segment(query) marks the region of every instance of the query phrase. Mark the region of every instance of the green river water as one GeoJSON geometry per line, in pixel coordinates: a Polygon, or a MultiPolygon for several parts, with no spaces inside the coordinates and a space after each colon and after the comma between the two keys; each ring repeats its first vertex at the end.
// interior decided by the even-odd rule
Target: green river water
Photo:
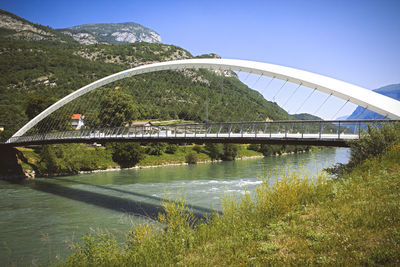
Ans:
{"type": "Polygon", "coordinates": [[[122,241],[126,231],[136,224],[154,218],[161,209],[160,202],[163,198],[175,198],[183,195],[195,213],[199,214],[221,208],[221,198],[226,194],[243,194],[245,189],[251,191],[260,183],[259,179],[267,170],[284,168],[295,171],[304,168],[314,173],[337,162],[346,163],[349,157],[349,150],[344,148],[327,148],[309,153],[286,155],[282,156],[242,160],[230,162],[209,163],[186,166],[176,166],[104,172],[52,178],[40,178],[18,184],[0,181],[0,266],[16,265],[20,266],[56,263],[71,253],[69,247],[72,243],[79,242],[82,235],[94,231],[110,232],[122,241]]]}

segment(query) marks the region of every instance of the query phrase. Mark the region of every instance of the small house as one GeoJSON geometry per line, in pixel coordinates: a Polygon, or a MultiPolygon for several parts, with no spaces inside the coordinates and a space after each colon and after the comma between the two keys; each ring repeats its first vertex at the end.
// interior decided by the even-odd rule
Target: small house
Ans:
{"type": "Polygon", "coordinates": [[[128,127],[129,127],[129,134],[142,134],[149,133],[155,130],[155,128],[151,122],[149,121],[136,121],[129,123],[125,126],[128,127]]]}
{"type": "Polygon", "coordinates": [[[73,114],[71,118],[71,123],[72,127],[74,130],[78,130],[82,128],[84,125],[84,115],[80,114],[73,114]]]}

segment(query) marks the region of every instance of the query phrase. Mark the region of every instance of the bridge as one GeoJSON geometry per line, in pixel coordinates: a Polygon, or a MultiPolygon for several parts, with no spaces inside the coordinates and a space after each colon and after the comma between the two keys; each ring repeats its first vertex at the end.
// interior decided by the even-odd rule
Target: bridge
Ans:
{"type": "MultiPolygon", "coordinates": [[[[4,143],[13,146],[55,143],[81,142],[86,143],[112,141],[123,141],[193,143],[221,142],[242,143],[299,144],[335,146],[348,146],[348,141],[357,139],[370,123],[379,126],[385,123],[392,123],[400,121],[400,101],[393,99],[358,86],[313,73],[277,65],[251,61],[227,59],[189,59],[157,63],[141,66],[120,72],[103,78],[85,86],[69,94],[46,109],[26,124],[4,143]],[[229,122],[190,124],[158,125],[138,127],[133,126],[111,127],[106,125],[69,131],[63,130],[54,130],[56,125],[47,125],[42,122],[67,105],[105,85],[123,79],[142,74],[170,70],[178,71],[187,69],[205,69],[217,71],[232,71],[245,72],[284,81],[281,90],[288,82],[308,88],[324,93],[329,97],[334,96],[348,102],[355,104],[382,115],[391,120],[371,121],[289,121],[245,122],[229,122]]],[[[321,106],[327,101],[321,102],[321,106]]]]}
{"type": "Polygon", "coordinates": [[[307,145],[349,147],[349,141],[358,139],[362,133],[368,129],[367,125],[379,126],[386,124],[400,121],[386,120],[379,120],[371,121],[361,120],[359,121],[286,121],[264,122],[241,122],[223,123],[179,124],[148,126],[115,127],[111,128],[88,129],[37,134],[33,135],[18,137],[13,137],[9,139],[8,143],[14,146],[37,145],[55,143],[93,143],[116,142],[158,142],[181,143],[241,143],[307,145]]]}

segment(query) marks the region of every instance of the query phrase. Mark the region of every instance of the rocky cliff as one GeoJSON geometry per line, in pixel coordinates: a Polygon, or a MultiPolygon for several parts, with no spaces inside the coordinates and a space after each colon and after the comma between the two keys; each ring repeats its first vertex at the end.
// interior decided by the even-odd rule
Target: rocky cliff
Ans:
{"type": "Polygon", "coordinates": [[[73,38],[80,43],[87,45],[101,43],[114,44],[142,42],[153,43],[161,43],[161,38],[159,34],[154,31],[139,24],[131,22],[126,23],[117,23],[95,24],[88,24],[75,26],[63,29],[56,30],[73,38]]]}

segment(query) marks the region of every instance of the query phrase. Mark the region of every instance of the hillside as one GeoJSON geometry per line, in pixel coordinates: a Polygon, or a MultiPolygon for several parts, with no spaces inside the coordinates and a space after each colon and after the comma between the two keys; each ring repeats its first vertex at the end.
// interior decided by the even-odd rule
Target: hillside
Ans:
{"type": "MultiPolygon", "coordinates": [[[[372,111],[366,110],[365,109],[361,107],[357,107],[355,111],[346,119],[349,120],[355,120],[355,119],[359,120],[378,119],[382,119],[385,117],[372,111]]],[[[395,99],[400,100],[400,84],[393,84],[391,85],[385,86],[374,90],[372,90],[376,92],[395,99]]]]}
{"type": "Polygon", "coordinates": [[[301,113],[299,114],[293,114],[292,116],[299,120],[323,120],[323,119],[317,116],[312,115],[307,113],[301,113]]]}
{"type": "MultiPolygon", "coordinates": [[[[0,40],[0,123],[6,127],[0,138],[7,138],[36,114],[55,101],[89,83],[116,72],[139,65],[176,59],[184,59],[193,57],[189,52],[176,46],[153,43],[139,43],[116,45],[95,44],[91,45],[82,45],[65,36],[59,39],[48,38],[23,40],[15,39],[13,34],[2,34],[0,40]],[[34,103],[36,113],[27,112],[27,106],[34,103]]],[[[264,120],[268,117],[274,120],[291,118],[286,112],[277,105],[264,99],[261,94],[249,88],[238,80],[232,72],[221,73],[204,70],[186,70],[184,71],[166,71],[144,75],[122,80],[106,86],[104,90],[112,90],[118,88],[132,97],[132,103],[136,108],[136,119],[180,119],[200,122],[205,120],[207,108],[209,121],[233,121],[264,120]]],[[[60,34],[49,28],[46,33],[54,34],[54,38],[59,38],[60,34]]],[[[95,116],[99,107],[94,105],[92,110],[95,116]]],[[[83,112],[78,109],[88,105],[82,103],[75,112],[83,112]]],[[[23,25],[36,25],[23,20],[23,25]]],[[[16,27],[13,31],[20,32],[20,28],[16,27]]],[[[11,29],[2,28],[3,32],[11,29]]],[[[34,26],[39,29],[43,26],[34,26]]]]}
{"type": "Polygon", "coordinates": [[[161,43],[161,36],[153,30],[136,23],[130,22],[126,23],[115,23],[93,24],[80,25],[62,29],[56,29],[60,32],[71,37],[82,44],[88,45],[100,43],[107,44],[113,44],[134,43],[138,42],[161,43]]]}
{"type": "Polygon", "coordinates": [[[60,33],[49,27],[44,26],[30,22],[7,11],[0,9],[0,39],[15,40],[36,41],[40,41],[44,40],[58,42],[63,43],[67,43],[74,42],[72,39],[60,33]]]}

